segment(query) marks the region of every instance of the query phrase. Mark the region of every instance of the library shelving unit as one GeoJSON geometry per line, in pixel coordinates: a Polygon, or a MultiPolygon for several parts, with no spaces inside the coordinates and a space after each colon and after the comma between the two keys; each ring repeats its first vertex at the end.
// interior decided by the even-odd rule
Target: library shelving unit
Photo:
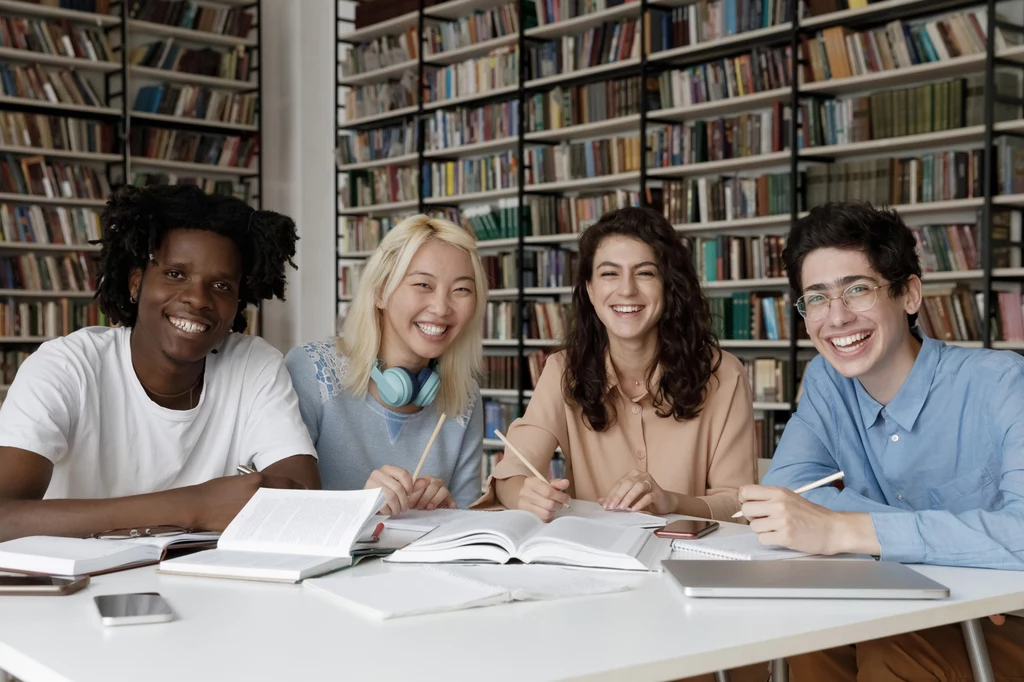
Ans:
{"type": "MultiPolygon", "coordinates": [[[[201,185],[206,191],[235,194],[259,207],[262,170],[259,104],[261,93],[259,0],[212,0],[202,3],[145,3],[117,0],[47,3],[0,0],[0,162],[2,173],[0,251],[0,399],[24,358],[39,344],[85,325],[106,323],[93,302],[95,240],[99,235],[99,214],[112,189],[122,184],[185,183],[201,185]]],[[[259,317],[253,310],[251,331],[259,331],[259,317]]]]}
{"type": "Polygon", "coordinates": [[[500,338],[484,340],[487,352],[517,358],[517,376],[483,395],[523,407],[530,390],[529,355],[556,342],[526,336],[522,325],[547,303],[567,301],[570,281],[541,282],[528,257],[540,249],[568,252],[596,214],[585,207],[643,203],[661,209],[690,243],[720,323],[722,347],[748,361],[767,456],[775,433],[796,406],[802,364],[812,355],[779,256],[787,230],[809,208],[830,199],[859,199],[894,206],[920,237],[926,293],[921,322],[930,335],[967,346],[1024,350],[1021,291],[1024,273],[1021,213],[1024,209],[1024,107],[1020,77],[1024,64],[1024,15],[1019,4],[989,0],[769,0],[596,0],[592,2],[448,0],[369,26],[354,28],[352,19],[337,21],[338,186],[338,316],[359,280],[354,265],[371,251],[390,220],[416,212],[442,211],[475,229],[482,254],[506,253],[514,271],[489,292],[494,305],[511,304],[510,323],[500,338]],[[477,13],[508,8],[517,30],[439,53],[429,36],[459,32],[477,13]],[[516,117],[502,126],[504,134],[476,140],[464,124],[443,129],[439,113],[504,104],[516,117]],[[474,169],[473,158],[507,159],[507,175],[466,190],[450,185],[474,169]],[[587,8],[590,12],[551,21],[560,8],[587,8]],[[452,97],[438,101],[430,95],[455,82],[452,97]],[[438,131],[470,142],[438,145],[438,131]],[[475,80],[492,85],[464,95],[462,86],[475,80]],[[462,164],[439,176],[434,165],[454,161],[462,164]],[[571,69],[566,48],[586,67],[571,69]],[[475,64],[443,70],[478,56],[475,64]]]}

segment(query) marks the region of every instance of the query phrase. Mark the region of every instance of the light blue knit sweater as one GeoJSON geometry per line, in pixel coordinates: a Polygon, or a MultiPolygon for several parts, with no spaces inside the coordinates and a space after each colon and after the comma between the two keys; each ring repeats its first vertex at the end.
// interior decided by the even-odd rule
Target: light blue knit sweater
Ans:
{"type": "MultiPolygon", "coordinates": [[[[286,356],[286,364],[298,397],[300,412],[316,448],[323,488],[339,490],[361,489],[372,471],[386,464],[398,466],[413,472],[440,416],[437,406],[431,405],[413,415],[390,411],[369,394],[357,399],[342,389],[341,382],[347,368],[347,358],[338,353],[333,340],[309,343],[292,349],[286,356]]],[[[483,428],[483,410],[478,386],[474,388],[474,394],[465,412],[445,420],[421,473],[434,476],[445,482],[459,507],[465,507],[480,496],[483,428]]]]}

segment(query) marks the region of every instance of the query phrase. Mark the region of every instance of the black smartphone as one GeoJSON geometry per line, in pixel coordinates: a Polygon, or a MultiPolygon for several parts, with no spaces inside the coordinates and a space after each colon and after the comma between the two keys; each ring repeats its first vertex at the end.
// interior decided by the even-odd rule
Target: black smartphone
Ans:
{"type": "Polygon", "coordinates": [[[80,590],[90,583],[89,576],[71,576],[67,577],[20,575],[0,575],[0,595],[68,595],[80,590]]]}
{"type": "Polygon", "coordinates": [[[718,522],[701,520],[691,520],[686,519],[672,522],[661,528],[654,531],[655,536],[679,539],[690,539],[702,537],[716,530],[719,526],[718,522]]]}

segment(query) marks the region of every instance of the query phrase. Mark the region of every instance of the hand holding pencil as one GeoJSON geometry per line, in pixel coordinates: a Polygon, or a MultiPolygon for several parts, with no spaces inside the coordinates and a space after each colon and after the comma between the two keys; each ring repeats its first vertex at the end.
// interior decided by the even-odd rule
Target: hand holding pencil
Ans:
{"type": "Polygon", "coordinates": [[[570,497],[563,491],[569,487],[569,481],[565,479],[555,479],[550,481],[538,471],[536,467],[499,431],[495,430],[495,436],[506,445],[506,454],[511,454],[518,458],[533,475],[526,476],[519,493],[518,508],[533,513],[546,522],[552,520],[556,512],[561,509],[569,506],[570,497]]]}
{"type": "Polygon", "coordinates": [[[438,508],[454,506],[451,494],[442,480],[430,475],[419,476],[426,460],[433,447],[446,416],[443,412],[426,446],[421,455],[415,471],[410,475],[406,469],[393,465],[385,465],[372,472],[363,489],[382,488],[387,502],[379,512],[388,515],[400,515],[412,509],[432,510],[438,508]]]}

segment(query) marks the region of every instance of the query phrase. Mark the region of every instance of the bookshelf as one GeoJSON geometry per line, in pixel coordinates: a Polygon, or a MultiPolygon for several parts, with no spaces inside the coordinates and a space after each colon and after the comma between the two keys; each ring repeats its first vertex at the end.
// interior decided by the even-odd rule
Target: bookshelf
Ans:
{"type": "MultiPolygon", "coordinates": [[[[766,443],[795,408],[802,367],[814,351],[791,304],[795,296],[781,270],[781,244],[769,247],[769,237],[782,237],[807,208],[826,199],[864,199],[894,205],[912,228],[937,241],[922,277],[929,301],[921,316],[933,335],[959,345],[1024,351],[1024,329],[1012,330],[1013,300],[1020,307],[1024,249],[1021,233],[1024,181],[1012,169],[1024,159],[1024,116],[1020,77],[1024,64],[1024,13],[1018,3],[953,0],[887,0],[845,10],[846,0],[794,0],[684,3],[673,0],[596,1],[591,12],[554,21],[540,15],[571,4],[451,0],[372,26],[355,28],[355,17],[336,23],[339,76],[336,82],[339,145],[363,135],[363,152],[339,153],[338,272],[353,273],[389,225],[412,212],[443,211],[473,227],[495,282],[489,298],[500,333],[484,341],[487,358],[497,357],[499,380],[484,388],[484,398],[523,406],[530,396],[529,356],[555,343],[518,330],[546,305],[567,301],[569,282],[538,282],[541,255],[572,253],[580,231],[605,210],[630,202],[661,208],[690,244],[739,250],[715,254],[763,270],[756,276],[706,276],[706,290],[723,325],[722,346],[748,362],[766,443]],[[425,84],[438,66],[488,54],[492,43],[517,50],[515,88],[502,73],[501,86],[430,102],[425,84]],[[519,31],[425,57],[414,36],[454,16],[471,18],[475,10],[508,6],[514,10],[519,31]],[[458,185],[478,158],[494,165],[511,151],[508,183],[433,197],[433,170],[441,163],[458,185]],[[347,55],[374,41],[411,31],[406,54],[375,70],[343,73],[347,55]],[[602,58],[562,68],[547,62],[572,40],[577,47],[603,26],[613,35],[602,58]],[[384,81],[400,96],[383,111],[341,111],[384,81]],[[388,174],[418,182],[418,196],[376,201],[374,182],[389,187],[388,174]],[[740,338],[727,317],[736,306],[746,306],[737,323],[753,338],[740,338]],[[356,198],[352,176],[375,171],[356,198]],[[493,112],[511,112],[499,131],[493,112]],[[969,232],[927,232],[960,226],[969,232]],[[375,134],[392,142],[374,147],[375,134]]],[[[339,318],[352,294],[349,288],[337,298],[339,318]]]]}
{"type": "MultiPolygon", "coordinates": [[[[260,0],[208,0],[198,5],[184,2],[150,3],[116,0],[37,2],[0,0],[0,167],[0,401],[24,358],[39,344],[86,325],[107,323],[92,301],[97,246],[88,242],[99,238],[99,214],[112,190],[123,184],[196,183],[209,192],[235,194],[259,208],[262,172],[260,106],[262,92],[260,0]]],[[[258,311],[252,311],[250,331],[260,331],[258,311]]]]}

